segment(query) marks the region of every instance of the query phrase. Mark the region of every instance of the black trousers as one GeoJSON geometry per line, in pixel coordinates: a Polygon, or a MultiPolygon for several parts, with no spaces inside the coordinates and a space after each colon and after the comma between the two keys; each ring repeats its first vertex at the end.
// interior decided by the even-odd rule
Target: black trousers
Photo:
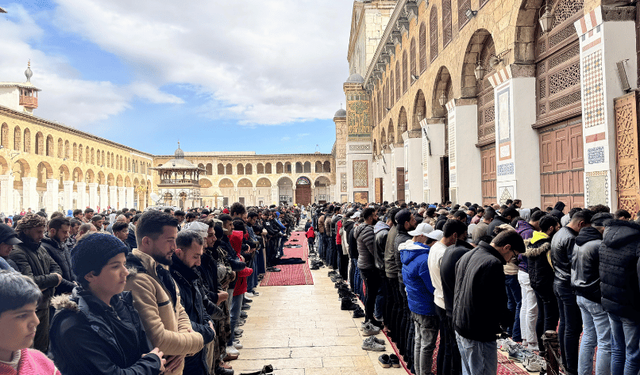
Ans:
{"type": "Polygon", "coordinates": [[[365,297],[365,321],[375,321],[374,314],[376,298],[381,285],[381,278],[378,270],[374,268],[372,269],[359,269],[362,277],[364,281],[366,290],[365,297]]]}
{"type": "Polygon", "coordinates": [[[453,322],[451,318],[447,316],[445,309],[442,309],[436,305],[436,312],[440,320],[440,341],[437,359],[437,371],[438,375],[458,375],[462,373],[461,368],[461,359],[455,336],[455,332],[453,326],[453,322]]]}

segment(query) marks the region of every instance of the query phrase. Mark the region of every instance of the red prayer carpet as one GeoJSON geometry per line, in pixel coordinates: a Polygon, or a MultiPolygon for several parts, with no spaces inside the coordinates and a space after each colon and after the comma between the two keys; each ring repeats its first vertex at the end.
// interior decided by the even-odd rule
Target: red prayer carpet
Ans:
{"type": "Polygon", "coordinates": [[[284,265],[277,265],[281,272],[267,272],[259,286],[282,286],[305,285],[314,285],[313,278],[308,263],[308,243],[304,232],[293,232],[285,245],[302,245],[298,248],[290,248],[284,247],[283,252],[284,252],[283,259],[290,258],[300,258],[306,261],[302,264],[284,265]]]}

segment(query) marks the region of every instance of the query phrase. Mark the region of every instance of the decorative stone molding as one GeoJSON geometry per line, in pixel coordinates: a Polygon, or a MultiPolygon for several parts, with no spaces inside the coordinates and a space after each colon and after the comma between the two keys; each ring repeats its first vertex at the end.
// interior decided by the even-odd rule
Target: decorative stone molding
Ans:
{"type": "Polygon", "coordinates": [[[350,145],[349,147],[349,151],[369,151],[371,150],[371,146],[368,144],[364,145],[350,145]]]}
{"type": "Polygon", "coordinates": [[[631,6],[620,6],[606,5],[602,5],[602,21],[605,22],[635,21],[636,13],[635,7],[631,6]]]}
{"type": "Polygon", "coordinates": [[[402,43],[402,35],[401,31],[397,30],[393,30],[391,34],[392,41],[395,46],[400,45],[401,47],[402,43]]]}
{"type": "Polygon", "coordinates": [[[408,15],[409,22],[410,21],[411,21],[418,16],[418,5],[417,3],[409,0],[405,6],[405,10],[408,15]]]}
{"type": "Polygon", "coordinates": [[[488,77],[489,81],[494,88],[500,85],[513,78],[528,77],[535,77],[535,65],[527,65],[511,64],[500,70],[488,77]]]}
{"type": "Polygon", "coordinates": [[[400,30],[401,34],[404,34],[409,32],[409,20],[407,17],[403,16],[399,18],[396,23],[397,28],[400,30]]]}

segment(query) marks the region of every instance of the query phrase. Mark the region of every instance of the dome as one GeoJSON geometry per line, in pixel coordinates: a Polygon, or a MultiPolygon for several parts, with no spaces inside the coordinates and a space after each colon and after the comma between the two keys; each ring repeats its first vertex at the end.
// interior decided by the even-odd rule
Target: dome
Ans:
{"type": "Polygon", "coordinates": [[[338,117],[339,118],[343,118],[347,116],[346,110],[344,110],[342,108],[335,112],[334,117],[334,118],[338,117]]]}
{"type": "Polygon", "coordinates": [[[354,73],[349,76],[346,82],[349,83],[364,83],[364,78],[360,75],[356,73],[354,73]]]}
{"type": "Polygon", "coordinates": [[[184,159],[184,153],[181,149],[179,144],[178,142],[178,147],[175,152],[174,155],[176,159],[184,159]]]}

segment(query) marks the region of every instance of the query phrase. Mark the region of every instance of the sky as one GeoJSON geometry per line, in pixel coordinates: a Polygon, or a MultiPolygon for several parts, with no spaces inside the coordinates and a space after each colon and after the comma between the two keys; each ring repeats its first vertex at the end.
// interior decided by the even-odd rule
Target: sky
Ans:
{"type": "Polygon", "coordinates": [[[172,1],[166,0],[24,0],[6,3],[0,0],[0,5],[9,13],[0,15],[0,81],[25,82],[24,71],[29,60],[34,74],[31,82],[41,90],[35,115],[153,154],[172,154],[179,140],[183,151],[254,151],[261,154],[330,152],[335,139],[334,114],[345,101],[342,85],[348,76],[347,50],[353,2],[346,0],[259,0],[237,1],[207,0],[172,1]]]}

